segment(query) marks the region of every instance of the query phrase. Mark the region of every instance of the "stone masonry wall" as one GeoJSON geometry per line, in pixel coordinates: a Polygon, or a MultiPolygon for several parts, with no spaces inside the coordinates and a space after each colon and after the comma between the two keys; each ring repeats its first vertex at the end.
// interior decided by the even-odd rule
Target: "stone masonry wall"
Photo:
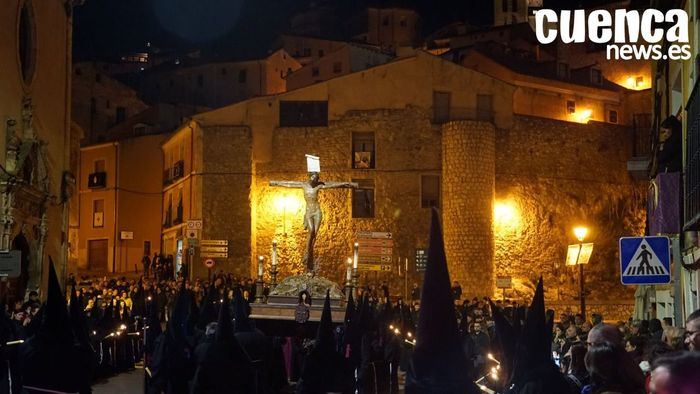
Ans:
{"type": "Polygon", "coordinates": [[[469,121],[454,121],[442,125],[442,146],[443,150],[442,163],[442,200],[443,204],[442,221],[446,253],[451,279],[459,281],[465,294],[472,296],[491,296],[493,291],[493,259],[494,253],[492,225],[496,159],[495,131],[492,123],[469,121]]]}
{"type": "Polygon", "coordinates": [[[393,232],[394,242],[392,272],[363,274],[363,278],[391,281],[393,294],[403,293],[405,276],[398,276],[398,259],[409,258],[409,284],[420,279],[413,266],[414,249],[427,247],[430,209],[421,208],[420,191],[420,175],[440,175],[440,129],[430,123],[430,115],[419,109],[409,107],[402,110],[377,110],[348,112],[340,120],[331,122],[327,128],[277,128],[272,141],[272,162],[256,163],[254,193],[254,255],[265,255],[268,262],[272,240],[276,238],[278,245],[280,278],[303,272],[302,258],[304,253],[306,233],[302,223],[305,204],[300,190],[267,186],[270,180],[290,180],[303,181],[307,179],[305,153],[320,155],[321,181],[348,181],[360,179],[373,179],[375,189],[375,218],[352,218],[351,193],[348,189],[323,190],[318,193],[323,215],[323,220],[316,243],[315,255],[321,258],[321,275],[340,283],[344,281],[346,259],[351,256],[356,232],[362,230],[393,232]],[[370,132],[375,132],[376,169],[352,169],[352,132],[370,132]]]}
{"type": "MultiPolygon", "coordinates": [[[[252,139],[249,129],[240,127],[206,127],[203,133],[203,168],[201,176],[202,202],[202,217],[205,227],[201,235],[201,239],[228,239],[228,259],[215,259],[217,265],[215,271],[222,269],[237,275],[248,276],[251,257],[251,215],[252,139]]],[[[200,259],[194,263],[194,274],[206,278],[207,270],[200,259]]]]}
{"type": "Polygon", "coordinates": [[[585,241],[595,243],[590,263],[584,268],[589,302],[612,300],[630,300],[633,296],[634,287],[625,288],[619,284],[618,237],[643,234],[645,221],[645,186],[632,180],[626,170],[626,162],[632,153],[630,128],[604,123],[579,124],[525,116],[515,116],[513,129],[496,131],[496,202],[513,211],[509,223],[495,222],[495,274],[512,276],[516,288],[506,293],[510,297],[530,299],[538,276],[544,275],[546,296],[549,301],[572,301],[578,298],[578,269],[564,266],[568,244],[577,242],[572,231],[576,225],[586,225],[590,230],[585,241]]]}

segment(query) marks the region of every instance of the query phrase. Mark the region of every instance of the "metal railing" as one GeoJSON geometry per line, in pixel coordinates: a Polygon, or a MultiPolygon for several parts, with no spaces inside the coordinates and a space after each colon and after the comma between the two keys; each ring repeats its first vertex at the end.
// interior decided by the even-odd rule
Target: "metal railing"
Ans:
{"type": "Polygon", "coordinates": [[[695,227],[700,218],[700,106],[699,91],[700,80],[697,80],[686,105],[687,117],[686,156],[685,179],[685,201],[684,218],[685,228],[695,227]]]}

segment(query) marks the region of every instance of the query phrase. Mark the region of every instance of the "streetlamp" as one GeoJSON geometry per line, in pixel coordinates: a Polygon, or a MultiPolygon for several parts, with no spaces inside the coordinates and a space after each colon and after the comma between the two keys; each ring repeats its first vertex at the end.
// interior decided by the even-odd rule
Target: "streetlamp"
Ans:
{"type": "Polygon", "coordinates": [[[574,266],[578,265],[579,269],[579,288],[580,310],[581,315],[585,320],[585,286],[584,269],[583,265],[588,263],[593,250],[593,243],[582,243],[588,233],[588,228],[580,226],[573,229],[574,234],[579,243],[568,246],[566,265],[574,266]]]}

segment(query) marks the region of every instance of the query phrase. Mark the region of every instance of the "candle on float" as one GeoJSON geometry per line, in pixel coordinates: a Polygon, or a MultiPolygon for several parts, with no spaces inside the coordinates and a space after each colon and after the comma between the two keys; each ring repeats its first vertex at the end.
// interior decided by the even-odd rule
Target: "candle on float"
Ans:
{"type": "Polygon", "coordinates": [[[346,275],[346,281],[350,281],[352,277],[352,258],[348,258],[347,260],[346,275]]]}
{"type": "Polygon", "coordinates": [[[259,256],[258,259],[258,277],[262,277],[263,275],[263,266],[264,258],[263,256],[259,256]]]}
{"type": "Polygon", "coordinates": [[[277,264],[277,244],[276,240],[273,240],[272,245],[272,247],[271,262],[272,269],[274,272],[277,264]]]}
{"type": "Polygon", "coordinates": [[[353,269],[357,269],[358,268],[359,250],[359,245],[356,241],[354,244],[353,251],[353,269]]]}

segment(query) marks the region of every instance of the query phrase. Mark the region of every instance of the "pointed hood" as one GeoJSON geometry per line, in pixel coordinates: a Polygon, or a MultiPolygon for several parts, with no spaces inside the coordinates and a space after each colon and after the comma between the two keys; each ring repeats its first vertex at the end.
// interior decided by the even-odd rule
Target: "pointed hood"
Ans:
{"type": "Polygon", "coordinates": [[[151,302],[146,299],[147,317],[146,342],[146,352],[149,354],[153,353],[156,339],[162,334],[162,330],[159,315],[159,310],[158,297],[154,296],[151,296],[151,302]]]}
{"type": "Polygon", "coordinates": [[[247,301],[243,297],[239,287],[235,292],[235,296],[233,304],[234,310],[234,327],[236,333],[241,332],[249,332],[253,331],[253,329],[249,319],[249,306],[247,301]]]}
{"type": "Polygon", "coordinates": [[[531,305],[528,309],[522,334],[523,340],[521,344],[526,354],[519,354],[526,357],[525,363],[536,363],[551,360],[551,331],[546,332],[548,325],[545,311],[543,281],[540,276],[531,305]]]}
{"type": "Polygon", "coordinates": [[[235,341],[234,330],[230,313],[228,294],[224,291],[224,297],[222,302],[220,303],[217,327],[215,335],[215,342],[220,344],[225,343],[230,343],[235,341]]]}
{"type": "Polygon", "coordinates": [[[415,346],[406,380],[406,393],[477,393],[478,389],[473,382],[469,380],[469,365],[459,337],[454,303],[441,230],[438,217],[438,212],[434,207],[432,215],[427,268],[424,277],[424,283],[421,298],[418,327],[415,346]]]}
{"type": "Polygon", "coordinates": [[[352,292],[350,292],[346,305],[346,308],[344,318],[344,325],[345,331],[347,334],[347,330],[356,316],[355,315],[355,306],[352,292]]]}
{"type": "Polygon", "coordinates": [[[171,318],[168,322],[168,332],[174,339],[183,340],[187,337],[187,326],[190,306],[189,293],[186,288],[186,281],[183,279],[176,297],[171,318]]]}
{"type": "Polygon", "coordinates": [[[82,302],[78,299],[75,287],[75,285],[71,286],[70,305],[70,319],[72,328],[77,341],[83,345],[89,345],[90,341],[89,340],[87,324],[83,313],[82,302]]]}
{"type": "Polygon", "coordinates": [[[532,302],[527,312],[516,349],[517,354],[515,360],[510,384],[517,391],[527,390],[528,386],[539,387],[542,392],[564,392],[568,389],[566,382],[551,358],[551,331],[547,332],[548,325],[545,311],[543,281],[540,276],[532,302]]]}
{"type": "Polygon", "coordinates": [[[316,340],[315,349],[334,351],[335,345],[335,339],[333,330],[329,291],[327,291],[320,321],[317,333],[316,340]]]}
{"type": "Polygon", "coordinates": [[[47,297],[44,306],[43,317],[39,333],[42,335],[49,335],[65,343],[72,343],[74,339],[65,298],[62,291],[57,277],[52,259],[49,256],[49,268],[47,297]]]}
{"type": "Polygon", "coordinates": [[[333,331],[329,292],[327,292],[316,338],[315,345],[304,362],[301,377],[297,387],[297,392],[301,393],[350,392],[354,384],[352,371],[349,366],[349,362],[335,348],[335,339],[333,331]]]}
{"type": "Polygon", "coordinates": [[[211,322],[216,321],[218,316],[218,311],[217,307],[219,303],[219,295],[218,291],[213,284],[211,284],[202,303],[200,310],[198,322],[198,328],[205,329],[207,324],[211,322]]]}
{"type": "Polygon", "coordinates": [[[504,376],[509,377],[512,371],[516,353],[517,341],[520,333],[507,319],[504,315],[502,310],[495,305],[490,299],[489,301],[494,321],[495,329],[495,341],[502,351],[502,356],[501,365],[505,368],[504,376]]]}

